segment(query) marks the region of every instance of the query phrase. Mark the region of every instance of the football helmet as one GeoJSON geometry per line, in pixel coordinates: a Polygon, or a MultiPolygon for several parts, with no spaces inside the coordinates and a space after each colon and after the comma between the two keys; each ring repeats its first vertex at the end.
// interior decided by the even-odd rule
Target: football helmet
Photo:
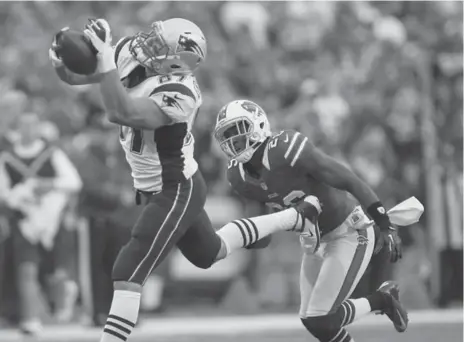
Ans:
{"type": "Polygon", "coordinates": [[[206,57],[207,51],[206,39],[200,28],[191,21],[179,18],[175,18],[167,20],[154,22],[151,26],[151,31],[147,33],[143,32],[137,33],[131,41],[129,48],[130,52],[141,65],[162,75],[191,73],[203,62],[206,57]]]}
{"type": "Polygon", "coordinates": [[[249,161],[261,143],[265,141],[271,134],[270,124],[266,114],[261,107],[252,101],[244,100],[235,100],[226,105],[219,111],[214,132],[214,137],[219,144],[222,150],[230,159],[234,159],[241,163],[245,163],[249,161]]]}

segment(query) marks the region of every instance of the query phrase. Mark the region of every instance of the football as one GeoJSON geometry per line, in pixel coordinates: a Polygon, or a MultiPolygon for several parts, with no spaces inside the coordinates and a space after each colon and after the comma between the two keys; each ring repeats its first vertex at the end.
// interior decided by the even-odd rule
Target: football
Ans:
{"type": "Polygon", "coordinates": [[[66,67],[71,71],[77,74],[84,75],[89,75],[95,73],[97,66],[97,52],[90,41],[84,34],[85,33],[76,30],[68,29],[70,30],[61,31],[57,34],[56,39],[57,47],[55,51],[57,55],[63,62],[66,67]]]}

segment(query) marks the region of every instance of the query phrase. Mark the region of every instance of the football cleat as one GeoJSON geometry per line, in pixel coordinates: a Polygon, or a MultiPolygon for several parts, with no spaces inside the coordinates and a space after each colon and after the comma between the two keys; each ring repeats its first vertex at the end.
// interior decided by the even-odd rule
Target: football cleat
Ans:
{"type": "Polygon", "coordinates": [[[399,286],[396,282],[390,281],[385,281],[378,289],[378,291],[384,294],[385,298],[386,307],[379,314],[386,314],[393,323],[395,328],[398,332],[402,332],[406,331],[409,322],[408,315],[407,311],[401,304],[399,300],[399,286]]]}

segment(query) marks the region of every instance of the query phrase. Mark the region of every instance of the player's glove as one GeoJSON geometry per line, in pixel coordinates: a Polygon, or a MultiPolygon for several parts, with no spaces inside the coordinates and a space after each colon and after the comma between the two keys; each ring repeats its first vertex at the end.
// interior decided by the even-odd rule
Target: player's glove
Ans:
{"type": "Polygon", "coordinates": [[[379,253],[382,248],[387,247],[389,252],[391,262],[396,262],[402,258],[402,243],[400,238],[397,233],[396,229],[390,221],[385,209],[380,202],[376,202],[367,209],[367,213],[371,216],[377,226],[378,226],[380,231],[378,235],[374,252],[375,254],[379,253]]]}
{"type": "Polygon", "coordinates": [[[51,48],[49,50],[49,58],[54,68],[58,68],[62,66],[63,66],[63,62],[56,52],[59,47],[58,43],[57,42],[57,37],[64,32],[70,29],[68,28],[70,27],[64,27],[55,35],[53,39],[51,48]]]}
{"type": "Polygon", "coordinates": [[[105,19],[89,19],[89,24],[87,24],[84,33],[87,36],[97,52],[98,64],[98,71],[101,73],[106,73],[117,68],[114,60],[114,54],[112,46],[112,36],[110,27],[108,23],[105,19]]]}

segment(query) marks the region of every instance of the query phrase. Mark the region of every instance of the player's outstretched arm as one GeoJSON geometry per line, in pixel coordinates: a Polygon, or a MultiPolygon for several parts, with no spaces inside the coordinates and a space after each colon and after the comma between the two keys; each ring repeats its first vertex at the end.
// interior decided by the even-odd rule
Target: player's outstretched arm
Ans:
{"type": "Polygon", "coordinates": [[[171,120],[152,98],[131,98],[120,81],[119,74],[116,69],[105,73],[99,84],[103,100],[107,113],[109,121],[113,123],[140,129],[156,129],[170,123],[171,120]]]}
{"type": "Polygon", "coordinates": [[[379,227],[381,232],[376,249],[376,253],[382,248],[384,244],[388,244],[391,256],[391,261],[396,262],[401,256],[401,241],[391,223],[386,211],[378,197],[370,186],[352,171],[341,163],[326,154],[316,147],[306,138],[303,139],[299,149],[300,152],[292,162],[293,166],[299,168],[319,181],[337,189],[344,190],[352,194],[367,211],[374,221],[379,227]]]}

